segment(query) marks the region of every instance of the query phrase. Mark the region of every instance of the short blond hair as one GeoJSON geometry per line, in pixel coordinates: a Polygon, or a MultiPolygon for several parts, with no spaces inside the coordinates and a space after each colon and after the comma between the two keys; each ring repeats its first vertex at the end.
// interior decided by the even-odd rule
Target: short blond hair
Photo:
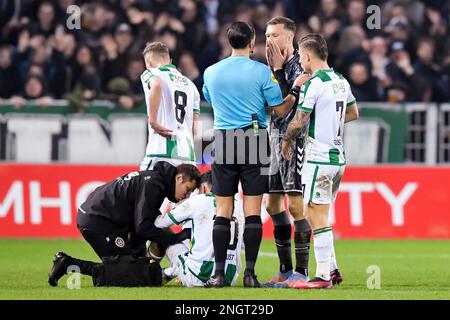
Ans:
{"type": "Polygon", "coordinates": [[[142,53],[144,57],[149,53],[157,55],[161,57],[170,57],[169,48],[164,43],[160,42],[148,42],[145,47],[142,53]]]}

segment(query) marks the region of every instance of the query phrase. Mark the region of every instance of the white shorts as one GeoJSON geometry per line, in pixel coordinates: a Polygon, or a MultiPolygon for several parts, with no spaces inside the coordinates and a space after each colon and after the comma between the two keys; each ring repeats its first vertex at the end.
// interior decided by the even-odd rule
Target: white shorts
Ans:
{"type": "Polygon", "coordinates": [[[164,161],[169,163],[173,165],[173,166],[177,166],[181,164],[189,164],[196,165],[196,162],[194,161],[182,160],[170,158],[154,157],[145,157],[142,162],[140,166],[140,171],[151,170],[152,170],[154,166],[157,162],[164,161]]]}
{"type": "Polygon", "coordinates": [[[184,243],[179,243],[168,247],[166,251],[166,255],[171,265],[169,268],[163,269],[165,274],[171,277],[177,277],[184,287],[202,287],[206,284],[200,280],[194,275],[190,272],[184,270],[180,257],[186,259],[186,254],[190,251],[188,246],[185,241],[184,243]]]}
{"type": "Polygon", "coordinates": [[[308,163],[305,163],[302,172],[302,181],[305,187],[303,194],[304,196],[304,204],[308,204],[311,202],[317,204],[330,204],[335,202],[341,180],[346,166],[325,165],[308,163]]]}

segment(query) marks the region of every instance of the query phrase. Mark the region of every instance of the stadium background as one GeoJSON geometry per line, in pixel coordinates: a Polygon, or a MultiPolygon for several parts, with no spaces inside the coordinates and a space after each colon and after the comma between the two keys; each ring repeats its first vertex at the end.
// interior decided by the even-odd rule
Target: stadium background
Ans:
{"type": "MultiPolygon", "coordinates": [[[[265,62],[265,24],[273,16],[286,15],[298,23],[297,39],[308,32],[320,32],[326,37],[330,51],[329,63],[350,81],[361,112],[361,119],[347,127],[345,139],[349,163],[332,217],[333,228],[338,238],[450,238],[450,168],[450,72],[449,1],[424,1],[410,0],[388,1],[333,0],[311,1],[270,0],[216,1],[173,0],[43,1],[0,1],[0,238],[65,238],[80,237],[75,225],[76,208],[94,187],[125,172],[136,170],[144,154],[147,136],[145,105],[139,77],[145,67],[140,53],[146,41],[159,40],[170,46],[174,64],[201,89],[203,69],[230,54],[225,32],[230,21],[243,20],[253,23],[258,35],[253,59],[265,62]],[[381,10],[381,29],[368,29],[366,8],[375,3],[381,10]],[[80,29],[70,30],[77,17],[77,7],[81,10],[80,29]],[[65,12],[70,5],[76,5],[74,11],[65,12]]],[[[196,152],[205,170],[210,159],[212,112],[207,103],[202,103],[201,113],[203,140],[196,152]]],[[[264,213],[264,237],[272,237],[272,223],[264,213]]]]}

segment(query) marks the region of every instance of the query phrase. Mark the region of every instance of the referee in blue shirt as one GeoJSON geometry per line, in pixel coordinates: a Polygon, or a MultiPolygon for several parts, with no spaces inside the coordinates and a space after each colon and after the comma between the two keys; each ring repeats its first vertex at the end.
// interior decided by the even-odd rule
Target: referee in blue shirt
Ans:
{"type": "Polygon", "coordinates": [[[225,277],[224,270],[228,245],[230,241],[230,220],[232,216],[234,204],[234,196],[237,192],[240,180],[244,195],[243,204],[245,220],[244,242],[246,250],[246,267],[244,275],[244,287],[260,287],[254,271],[256,261],[262,237],[261,207],[262,197],[268,190],[268,170],[262,170],[268,168],[270,161],[270,147],[266,128],[265,105],[271,107],[280,117],[284,117],[292,107],[296,100],[302,83],[302,77],[297,78],[288,96],[283,100],[282,93],[268,66],[250,59],[255,43],[255,30],[249,23],[239,21],[232,24],[228,30],[227,34],[232,50],[231,56],[205,69],[203,92],[206,99],[213,107],[214,115],[214,162],[212,166],[212,181],[217,203],[217,211],[213,231],[213,243],[215,254],[215,275],[207,282],[206,287],[224,287],[225,277]]]}

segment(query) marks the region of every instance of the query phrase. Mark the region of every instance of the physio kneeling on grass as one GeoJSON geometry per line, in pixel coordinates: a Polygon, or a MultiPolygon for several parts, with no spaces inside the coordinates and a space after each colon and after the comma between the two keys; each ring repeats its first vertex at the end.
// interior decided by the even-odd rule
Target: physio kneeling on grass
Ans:
{"type": "Polygon", "coordinates": [[[57,286],[58,280],[67,273],[68,268],[78,268],[82,274],[93,276],[95,285],[128,286],[161,285],[161,270],[159,264],[149,265],[146,256],[146,240],[153,241],[163,246],[178,243],[191,237],[189,229],[174,235],[153,225],[156,218],[160,213],[159,209],[166,197],[173,202],[178,202],[190,196],[190,194],[200,183],[200,173],[195,166],[188,164],[182,164],[176,167],[166,162],[160,162],[155,165],[153,170],[131,172],[99,187],[91,193],[87,200],[79,207],[77,221],[78,228],[84,238],[102,260],[102,264],[77,259],[73,258],[62,252],[56,253],[53,266],[49,274],[48,282],[52,286],[57,286]]]}

